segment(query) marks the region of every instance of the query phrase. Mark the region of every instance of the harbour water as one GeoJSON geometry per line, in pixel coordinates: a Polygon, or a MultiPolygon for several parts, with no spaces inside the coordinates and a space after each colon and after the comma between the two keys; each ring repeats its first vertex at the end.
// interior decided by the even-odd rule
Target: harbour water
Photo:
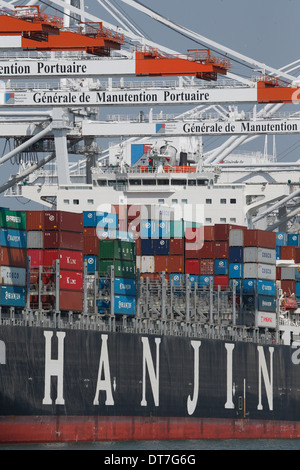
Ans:
{"type": "Polygon", "coordinates": [[[218,439],[216,440],[194,440],[172,441],[136,441],[114,442],[73,443],[53,443],[14,445],[0,445],[0,450],[60,450],[90,451],[95,450],[102,451],[104,455],[109,457],[113,453],[120,457],[123,450],[125,455],[131,454],[132,455],[139,455],[141,450],[145,459],[149,455],[157,455],[164,451],[174,455],[179,451],[179,455],[192,455],[192,453],[187,454],[186,451],[194,451],[197,456],[197,451],[214,450],[225,450],[229,451],[240,450],[260,450],[264,451],[287,450],[300,450],[300,439],[262,439],[256,440],[250,439],[228,440],[218,439]]]}

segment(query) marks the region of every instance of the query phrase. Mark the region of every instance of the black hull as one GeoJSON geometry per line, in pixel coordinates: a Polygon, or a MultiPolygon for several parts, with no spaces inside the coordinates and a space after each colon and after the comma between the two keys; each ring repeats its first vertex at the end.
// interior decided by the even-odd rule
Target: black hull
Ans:
{"type": "Polygon", "coordinates": [[[0,390],[0,442],[71,440],[83,440],[175,438],[263,437],[300,437],[300,367],[298,350],[289,346],[226,341],[209,339],[79,330],[54,330],[35,327],[1,326],[0,333],[1,359],[0,390]]]}

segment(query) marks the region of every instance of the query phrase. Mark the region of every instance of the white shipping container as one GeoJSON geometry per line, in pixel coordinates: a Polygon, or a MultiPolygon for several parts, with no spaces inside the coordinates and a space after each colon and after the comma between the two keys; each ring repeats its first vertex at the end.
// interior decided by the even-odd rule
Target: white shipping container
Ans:
{"type": "Polygon", "coordinates": [[[20,286],[25,286],[26,284],[26,269],[24,268],[1,266],[0,269],[0,275],[1,285],[20,286]]]}
{"type": "Polygon", "coordinates": [[[28,231],[27,234],[27,248],[30,249],[43,249],[44,247],[44,232],[42,231],[28,231]]]}
{"type": "Polygon", "coordinates": [[[138,256],[137,254],[136,259],[136,268],[140,270],[141,268],[141,256],[138,256]]]}
{"type": "Polygon", "coordinates": [[[253,279],[251,278],[257,279],[276,280],[276,265],[257,263],[244,263],[244,278],[247,279],[253,279]]]}
{"type": "Polygon", "coordinates": [[[276,328],[276,313],[274,313],[258,311],[256,315],[256,327],[275,328],[276,328]]]}
{"type": "Polygon", "coordinates": [[[272,264],[276,264],[276,249],[272,249],[260,247],[245,247],[244,250],[244,263],[257,263],[272,264]]]}
{"type": "Polygon", "coordinates": [[[242,247],[244,244],[244,231],[241,229],[231,229],[229,233],[229,246],[235,246],[242,247]]]}
{"type": "Polygon", "coordinates": [[[282,267],[281,270],[281,280],[295,280],[296,278],[296,268],[292,267],[282,267]]]}
{"type": "Polygon", "coordinates": [[[155,264],[154,260],[154,256],[142,256],[141,259],[141,273],[154,273],[154,268],[155,264]]]}

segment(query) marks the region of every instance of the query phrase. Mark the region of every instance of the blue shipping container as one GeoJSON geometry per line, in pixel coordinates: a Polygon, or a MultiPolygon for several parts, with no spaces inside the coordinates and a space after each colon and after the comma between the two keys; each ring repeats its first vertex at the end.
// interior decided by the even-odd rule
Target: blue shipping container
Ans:
{"type": "Polygon", "coordinates": [[[115,294],[122,295],[136,296],[136,281],[135,279],[119,278],[115,278],[114,286],[115,294]]]}
{"type": "Polygon", "coordinates": [[[299,247],[299,241],[300,239],[299,234],[294,234],[290,233],[288,234],[287,245],[290,246],[294,246],[299,247]]]}
{"type": "Polygon", "coordinates": [[[295,270],[295,278],[297,280],[295,281],[300,280],[300,268],[298,267],[296,267],[295,270]]]}
{"type": "Polygon", "coordinates": [[[257,289],[258,295],[271,296],[276,296],[276,281],[262,280],[258,280],[257,283],[257,289]]]}
{"type": "Polygon", "coordinates": [[[256,279],[244,279],[243,284],[243,293],[248,294],[254,294],[255,292],[255,288],[257,281],[256,279]]]}
{"type": "Polygon", "coordinates": [[[97,227],[102,228],[114,229],[115,231],[118,227],[118,215],[114,213],[109,213],[100,211],[96,213],[97,227]]]}
{"type": "Polygon", "coordinates": [[[115,295],[114,300],[114,313],[116,314],[120,314],[135,315],[136,311],[136,298],[132,296],[115,295]]]}
{"type": "Polygon", "coordinates": [[[169,248],[170,240],[166,238],[161,238],[153,240],[154,244],[154,254],[157,255],[168,255],[169,253],[169,248]]]}
{"type": "MultiPolygon", "coordinates": [[[[205,287],[210,285],[210,282],[211,280],[214,281],[214,276],[208,275],[200,275],[199,283],[200,287],[205,287]]],[[[214,284],[214,282],[211,283],[214,284]]]]}
{"type": "Polygon", "coordinates": [[[243,247],[231,246],[229,246],[228,257],[229,263],[243,263],[243,247]]]}
{"type": "Polygon", "coordinates": [[[286,246],[287,244],[287,233],[283,232],[280,232],[276,233],[276,245],[279,246],[286,246]]]}
{"type": "Polygon", "coordinates": [[[83,226],[86,227],[96,227],[97,223],[96,216],[96,212],[94,211],[84,211],[83,214],[83,226]]]}
{"type": "Polygon", "coordinates": [[[229,286],[232,290],[233,288],[233,282],[237,283],[236,284],[236,294],[240,294],[242,287],[243,280],[241,279],[230,279],[229,282],[229,286]]]}
{"type": "Polygon", "coordinates": [[[149,255],[153,256],[154,254],[154,240],[150,238],[143,238],[145,239],[141,239],[141,255],[149,255]]]}
{"type": "Polygon", "coordinates": [[[238,278],[243,278],[243,264],[241,263],[229,263],[229,278],[235,278],[240,279],[238,278]]]}
{"type": "Polygon", "coordinates": [[[25,249],[27,248],[27,232],[25,231],[16,230],[12,229],[5,229],[1,228],[0,240],[1,246],[12,248],[16,248],[25,249]]]}
{"type": "Polygon", "coordinates": [[[105,289],[110,288],[110,279],[104,278],[99,278],[99,289],[101,290],[105,289]]]}
{"type": "Polygon", "coordinates": [[[281,246],[277,245],[276,248],[276,260],[280,260],[281,258],[281,246]]]}
{"type": "Polygon", "coordinates": [[[214,274],[217,275],[228,275],[228,260],[226,259],[216,259],[214,263],[214,274]]]}
{"type": "Polygon", "coordinates": [[[155,232],[157,237],[162,238],[169,238],[170,236],[170,221],[166,220],[155,221],[155,232]]]}
{"type": "Polygon", "coordinates": [[[170,283],[172,279],[173,281],[173,285],[177,287],[178,287],[182,284],[184,279],[184,275],[181,273],[171,273],[169,277],[170,283]]]}
{"type": "Polygon", "coordinates": [[[2,306],[17,307],[25,307],[26,303],[26,290],[24,287],[14,286],[1,286],[0,289],[0,305],[2,306]]]}
{"type": "Polygon", "coordinates": [[[141,221],[141,238],[156,238],[156,221],[152,220],[145,220],[141,221]]]}
{"type": "Polygon", "coordinates": [[[295,291],[296,297],[300,297],[300,282],[296,282],[295,285],[295,291]]]}
{"type": "Polygon", "coordinates": [[[88,274],[92,274],[98,271],[98,267],[99,261],[98,256],[92,255],[87,255],[89,256],[84,256],[84,263],[86,260],[87,264],[87,272],[88,274]]]}
{"type": "Polygon", "coordinates": [[[255,297],[252,295],[243,295],[243,302],[244,306],[248,308],[249,309],[254,310],[255,308],[255,297]]]}
{"type": "Polygon", "coordinates": [[[276,297],[259,295],[258,298],[258,309],[259,311],[276,312],[276,297]]]}

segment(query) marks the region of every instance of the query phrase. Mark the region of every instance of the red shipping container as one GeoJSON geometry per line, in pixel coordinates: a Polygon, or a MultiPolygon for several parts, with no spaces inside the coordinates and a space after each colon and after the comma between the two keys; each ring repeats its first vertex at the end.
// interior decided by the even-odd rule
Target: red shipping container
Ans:
{"type": "Polygon", "coordinates": [[[141,205],[135,204],[133,205],[128,205],[127,210],[127,216],[128,220],[140,219],[141,217],[141,213],[142,209],[141,205]]]}
{"type": "Polygon", "coordinates": [[[185,246],[185,242],[184,238],[170,238],[169,247],[169,254],[172,255],[172,254],[177,255],[183,255],[184,253],[185,246]]]}
{"type": "Polygon", "coordinates": [[[219,287],[217,286],[221,286],[221,290],[226,290],[224,289],[228,288],[229,281],[229,277],[226,275],[216,275],[218,276],[214,276],[214,286],[216,290],[219,287]]]}
{"type": "Polygon", "coordinates": [[[213,275],[214,273],[214,260],[212,259],[200,259],[199,264],[199,271],[200,275],[213,275]]]}
{"type": "Polygon", "coordinates": [[[84,240],[83,233],[79,233],[67,231],[51,230],[53,231],[44,231],[44,249],[56,249],[58,248],[63,249],[67,249],[79,251],[83,251],[84,244],[84,240]]]}
{"type": "Polygon", "coordinates": [[[83,251],[83,255],[99,255],[99,240],[97,237],[93,236],[86,236],[85,238],[84,236],[83,251]]]}
{"type": "Polygon", "coordinates": [[[96,227],[84,227],[83,230],[83,235],[84,237],[89,236],[91,236],[96,237],[97,235],[96,227]]]}
{"type": "Polygon", "coordinates": [[[168,257],[164,255],[159,256],[159,255],[155,256],[154,257],[154,269],[156,273],[159,273],[163,271],[168,271],[168,257]]]}
{"type": "Polygon", "coordinates": [[[276,280],[280,280],[281,278],[281,267],[276,267],[276,280]]]}
{"type": "Polygon", "coordinates": [[[59,304],[60,310],[69,310],[82,312],[83,308],[83,295],[82,291],[61,290],[59,294],[59,304]]]}
{"type": "Polygon", "coordinates": [[[199,256],[201,259],[214,258],[214,248],[215,244],[214,242],[206,241],[203,244],[202,248],[200,249],[199,256]]]}
{"type": "Polygon", "coordinates": [[[199,259],[200,250],[202,247],[202,243],[196,243],[198,242],[192,243],[186,242],[185,245],[185,255],[186,259],[190,258],[195,259],[199,259]]]}
{"type": "MultiPolygon", "coordinates": [[[[127,228],[123,229],[125,230],[129,231],[127,232],[133,235],[133,239],[139,239],[140,237],[140,222],[136,220],[129,220],[127,224],[127,228]]],[[[119,230],[121,230],[121,226],[119,223],[119,230]]]]}
{"type": "Polygon", "coordinates": [[[28,249],[27,252],[27,256],[31,258],[30,263],[30,267],[33,268],[38,268],[39,266],[43,266],[44,262],[44,253],[45,253],[43,249],[28,249]]]}
{"type": "Polygon", "coordinates": [[[141,255],[141,240],[142,239],[138,238],[135,240],[136,246],[136,255],[139,256],[141,255]]]}
{"type": "Polygon", "coordinates": [[[295,259],[296,251],[296,247],[292,246],[281,246],[280,253],[280,255],[281,259],[286,260],[293,260],[295,259]]]}
{"type": "Polygon", "coordinates": [[[262,230],[254,229],[244,230],[244,245],[245,247],[250,246],[262,247],[267,248],[276,249],[276,233],[274,232],[270,232],[262,230]]]}
{"type": "Polygon", "coordinates": [[[200,243],[203,242],[203,227],[188,227],[186,228],[185,229],[185,236],[186,242],[192,243],[196,242],[200,243]]]}
{"type": "Polygon", "coordinates": [[[184,273],[184,256],[182,255],[169,255],[168,260],[168,272],[171,273],[184,273]]]}
{"type": "Polygon", "coordinates": [[[199,260],[191,259],[187,259],[189,260],[185,260],[185,273],[188,274],[192,274],[199,275],[199,260]]]}
{"type": "Polygon", "coordinates": [[[207,241],[214,241],[215,239],[215,233],[214,226],[204,226],[204,240],[207,241]]]}
{"type": "Polygon", "coordinates": [[[26,267],[27,257],[27,250],[16,248],[14,248],[0,247],[0,263],[1,265],[18,267],[26,267]]]}
{"type": "Polygon", "coordinates": [[[228,241],[229,239],[229,234],[230,230],[238,228],[239,229],[245,229],[246,231],[246,227],[237,225],[227,224],[216,224],[214,227],[215,240],[218,241],[228,241]]]}
{"type": "Polygon", "coordinates": [[[281,287],[282,291],[288,295],[294,294],[295,292],[296,284],[294,280],[282,280],[281,283],[281,287]]]}
{"type": "Polygon", "coordinates": [[[60,260],[60,269],[74,270],[81,271],[83,270],[83,254],[81,251],[61,250],[46,250],[44,256],[44,266],[55,266],[57,258],[60,260]]]}
{"type": "Polygon", "coordinates": [[[295,260],[294,258],[295,263],[300,263],[300,247],[295,247],[295,260]]]}
{"type": "Polygon", "coordinates": [[[79,291],[83,289],[83,273],[81,272],[66,270],[60,270],[60,289],[63,290],[72,290],[79,291]]]}
{"type": "Polygon", "coordinates": [[[53,230],[57,230],[75,232],[83,232],[83,213],[75,213],[60,211],[45,211],[44,214],[44,225],[45,231],[53,230]]]}
{"type": "Polygon", "coordinates": [[[216,241],[214,245],[214,257],[215,259],[228,258],[229,250],[229,243],[226,241],[216,241]]]}
{"type": "Polygon", "coordinates": [[[44,211],[29,211],[27,212],[26,223],[26,227],[27,231],[33,231],[44,230],[44,211]]]}

